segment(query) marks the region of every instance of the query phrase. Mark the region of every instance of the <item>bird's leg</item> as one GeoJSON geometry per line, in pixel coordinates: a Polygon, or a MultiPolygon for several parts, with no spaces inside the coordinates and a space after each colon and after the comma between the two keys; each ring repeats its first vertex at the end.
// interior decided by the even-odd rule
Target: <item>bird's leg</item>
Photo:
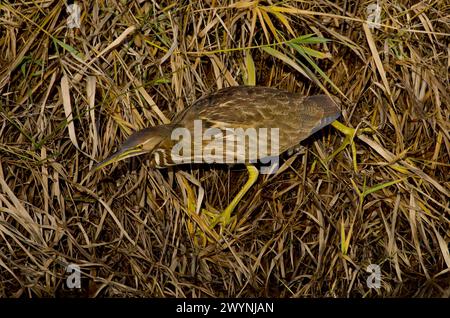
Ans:
{"type": "Polygon", "coordinates": [[[231,215],[237,205],[243,197],[257,180],[259,174],[258,170],[255,166],[251,165],[246,165],[249,174],[249,178],[245,184],[222,213],[213,220],[209,228],[214,228],[219,222],[224,226],[228,225],[231,220],[231,215]]]}
{"type": "Polygon", "coordinates": [[[335,151],[328,157],[328,162],[349,145],[351,146],[352,154],[352,158],[355,172],[357,172],[356,148],[355,144],[353,140],[357,133],[364,132],[371,132],[374,130],[370,128],[356,129],[344,125],[336,120],[331,125],[336,129],[343,133],[346,136],[340,147],[335,151]]]}
{"type": "MultiPolygon", "coordinates": [[[[187,211],[189,218],[193,220],[199,227],[199,231],[195,231],[194,224],[188,221],[188,229],[191,235],[192,235],[196,238],[200,239],[199,245],[205,245],[208,241],[212,242],[219,241],[219,236],[214,229],[218,224],[221,224],[222,229],[233,221],[231,216],[235,208],[244,196],[256,181],[259,175],[258,169],[252,165],[248,165],[246,166],[249,176],[247,181],[230,203],[220,214],[213,217],[211,222],[204,221],[196,212],[196,201],[194,192],[185,178],[180,176],[181,183],[186,190],[187,198],[187,211]]],[[[201,209],[202,214],[211,217],[215,214],[205,209],[201,209]]]]}

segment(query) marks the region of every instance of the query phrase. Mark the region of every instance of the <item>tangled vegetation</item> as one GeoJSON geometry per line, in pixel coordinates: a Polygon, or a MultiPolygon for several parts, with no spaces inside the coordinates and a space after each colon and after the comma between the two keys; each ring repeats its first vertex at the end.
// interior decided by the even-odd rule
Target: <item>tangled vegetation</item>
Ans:
{"type": "Polygon", "coordinates": [[[37,1],[3,1],[0,5],[0,296],[5,297],[392,297],[450,297],[449,117],[450,7],[445,1],[380,1],[380,26],[366,8],[378,1],[360,1],[356,7],[351,1],[172,1],[77,1],[80,11],[80,28],[69,28],[66,2],[58,0],[37,1]],[[351,146],[338,131],[329,126],[302,143],[303,151],[282,157],[282,165],[276,174],[261,176],[236,209],[237,223],[233,230],[221,232],[217,239],[200,240],[196,235],[203,216],[188,213],[192,200],[211,211],[223,210],[246,179],[245,166],[197,165],[158,170],[149,168],[145,156],[125,161],[90,174],[94,164],[114,151],[132,131],[167,122],[201,96],[224,87],[246,84],[276,87],[309,95],[327,91],[342,99],[342,123],[358,129],[351,146]],[[82,288],[69,289],[66,284],[68,264],[78,264],[82,273],[82,288]],[[381,288],[368,288],[368,265],[380,266],[381,288]],[[326,159],[342,147],[330,161],[326,159]]]}

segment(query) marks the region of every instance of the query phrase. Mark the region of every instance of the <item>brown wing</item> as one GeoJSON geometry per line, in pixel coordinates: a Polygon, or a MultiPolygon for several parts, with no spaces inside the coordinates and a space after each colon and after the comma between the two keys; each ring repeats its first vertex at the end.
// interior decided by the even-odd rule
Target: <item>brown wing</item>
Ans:
{"type": "Polygon", "coordinates": [[[266,125],[274,119],[287,112],[284,106],[288,104],[291,93],[280,90],[274,88],[262,87],[237,86],[223,89],[206,97],[200,99],[196,102],[183,115],[181,119],[183,126],[189,125],[195,119],[201,119],[207,121],[211,127],[240,127],[244,128],[249,127],[256,127],[259,125],[266,125]]]}
{"type": "MultiPolygon", "coordinates": [[[[309,97],[272,88],[262,87],[237,86],[223,89],[211,95],[200,99],[174,120],[174,125],[194,131],[194,120],[201,120],[203,129],[216,128],[223,132],[233,129],[244,129],[253,128],[257,130],[261,128],[271,129],[277,128],[279,133],[278,144],[279,154],[293,147],[316,131],[330,123],[338,117],[340,113],[332,99],[324,95],[309,97]]],[[[275,142],[271,136],[269,131],[267,137],[269,143],[275,142]]],[[[258,141],[249,139],[249,145],[256,145],[258,141]]]]}

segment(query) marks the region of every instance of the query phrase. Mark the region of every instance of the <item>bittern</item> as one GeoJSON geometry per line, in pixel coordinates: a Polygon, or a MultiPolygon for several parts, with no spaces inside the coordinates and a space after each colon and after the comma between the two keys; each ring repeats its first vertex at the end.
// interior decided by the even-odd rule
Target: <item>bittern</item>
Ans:
{"type": "MultiPolygon", "coordinates": [[[[257,146],[266,150],[269,142],[274,150],[269,156],[277,156],[284,152],[297,146],[300,142],[337,119],[341,113],[337,105],[337,98],[324,95],[319,95],[307,97],[299,94],[268,87],[237,86],[223,89],[198,100],[175,117],[171,124],[145,128],[131,135],[116,152],[98,164],[96,170],[114,162],[146,153],[150,155],[150,165],[159,168],[166,167],[176,164],[190,162],[204,162],[209,163],[222,157],[232,161],[246,164],[249,175],[247,182],[217,219],[213,226],[220,222],[224,225],[230,222],[231,215],[237,204],[256,181],[259,174],[257,168],[252,164],[257,160],[263,160],[267,153],[251,151],[257,146]],[[237,131],[251,128],[258,132],[262,129],[271,130],[275,129],[278,133],[261,139],[256,135],[257,140],[250,136],[249,142],[244,143],[244,147],[217,147],[217,141],[232,140],[237,131]],[[180,128],[195,136],[196,122],[201,124],[201,129],[214,132],[207,138],[203,138],[199,141],[195,138],[185,138],[180,144],[185,148],[182,153],[174,151],[174,147],[181,146],[174,139],[174,131],[180,128]],[[211,148],[211,143],[215,143],[214,151],[195,151],[195,147],[211,148]]],[[[336,128],[347,127],[340,124],[336,128]]],[[[224,159],[223,163],[231,163],[224,159]]]]}

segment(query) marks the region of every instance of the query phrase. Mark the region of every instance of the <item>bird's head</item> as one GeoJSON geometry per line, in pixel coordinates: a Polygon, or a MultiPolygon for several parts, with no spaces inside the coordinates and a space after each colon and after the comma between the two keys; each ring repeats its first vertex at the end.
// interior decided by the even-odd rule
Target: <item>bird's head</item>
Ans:
{"type": "Polygon", "coordinates": [[[144,129],[136,132],[131,135],[119,148],[116,152],[109,156],[105,159],[94,166],[93,170],[98,170],[108,165],[125,159],[143,154],[150,153],[157,149],[158,145],[168,136],[169,128],[165,125],[159,125],[161,126],[149,127],[144,129]]]}

